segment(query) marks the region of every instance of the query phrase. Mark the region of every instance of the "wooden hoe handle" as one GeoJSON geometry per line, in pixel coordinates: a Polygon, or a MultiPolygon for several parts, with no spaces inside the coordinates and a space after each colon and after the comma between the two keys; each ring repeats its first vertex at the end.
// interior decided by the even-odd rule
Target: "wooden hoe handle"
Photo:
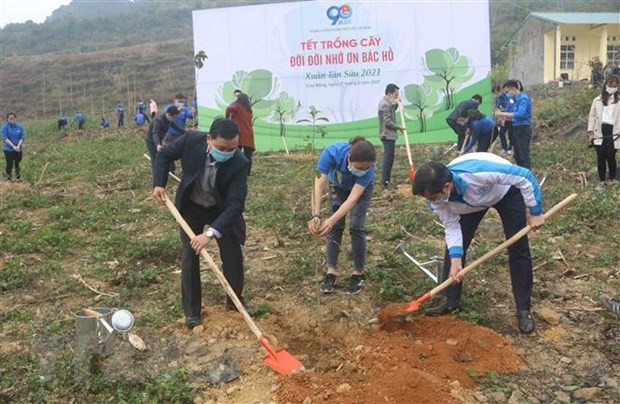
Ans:
{"type": "MultiPolygon", "coordinates": [[[[263,334],[249,315],[245,308],[232,288],[207,251],[203,248],[200,253],[225,289],[226,292],[253,332],[259,340],[263,337],[263,334]]],[[[165,203],[168,208],[178,223],[191,240],[196,236],[187,223],[183,218],[172,201],[166,195],[165,199],[165,203]]]]}

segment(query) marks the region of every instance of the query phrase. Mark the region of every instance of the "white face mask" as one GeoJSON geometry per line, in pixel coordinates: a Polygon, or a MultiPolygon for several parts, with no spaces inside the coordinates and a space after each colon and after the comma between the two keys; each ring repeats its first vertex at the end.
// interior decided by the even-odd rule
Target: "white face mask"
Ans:
{"type": "Polygon", "coordinates": [[[607,86],[606,88],[606,92],[610,95],[612,95],[616,93],[618,89],[617,87],[611,87],[607,86]]]}

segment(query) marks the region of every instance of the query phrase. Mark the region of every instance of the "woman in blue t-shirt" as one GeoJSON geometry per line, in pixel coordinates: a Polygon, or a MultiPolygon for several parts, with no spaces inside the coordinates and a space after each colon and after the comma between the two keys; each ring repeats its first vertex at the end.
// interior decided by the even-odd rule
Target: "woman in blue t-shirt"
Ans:
{"type": "Polygon", "coordinates": [[[8,180],[12,180],[12,176],[13,166],[15,169],[15,179],[20,181],[20,169],[19,165],[22,159],[23,151],[22,147],[25,133],[23,127],[16,121],[16,114],[11,112],[7,114],[7,122],[1,127],[4,155],[5,153],[6,165],[6,175],[8,180]]]}
{"type": "Polygon", "coordinates": [[[326,272],[320,289],[324,294],[333,292],[337,274],[336,269],[345,223],[346,214],[351,213],[349,226],[352,246],[352,253],[354,264],[353,273],[349,279],[348,285],[345,290],[349,294],[357,294],[365,287],[365,278],[363,272],[365,263],[366,245],[365,217],[371,199],[375,168],[376,153],[373,145],[362,137],[357,137],[348,142],[337,142],[325,148],[317,164],[317,169],[320,176],[316,178],[311,208],[313,216],[308,223],[308,227],[311,234],[319,236],[327,236],[326,256],[326,272]],[[330,216],[322,220],[320,215],[321,207],[321,197],[328,182],[330,186],[329,207],[330,216]]]}
{"type": "Polygon", "coordinates": [[[487,152],[490,146],[495,123],[491,118],[487,117],[476,109],[458,111],[456,122],[465,127],[469,127],[472,134],[469,143],[465,146],[460,154],[465,154],[470,152],[477,143],[477,152],[487,152]]]}

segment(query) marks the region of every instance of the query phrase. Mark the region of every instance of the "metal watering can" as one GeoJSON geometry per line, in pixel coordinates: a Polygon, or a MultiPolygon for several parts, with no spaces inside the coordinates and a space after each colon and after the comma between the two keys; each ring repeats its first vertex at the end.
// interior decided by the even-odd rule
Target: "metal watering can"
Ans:
{"type": "Polygon", "coordinates": [[[76,319],[76,334],[78,346],[88,352],[94,354],[98,354],[104,357],[113,353],[114,346],[112,336],[116,331],[122,334],[126,333],[133,327],[134,321],[134,316],[127,310],[120,310],[114,311],[109,308],[100,307],[91,309],[84,309],[77,311],[74,315],[76,319]]]}

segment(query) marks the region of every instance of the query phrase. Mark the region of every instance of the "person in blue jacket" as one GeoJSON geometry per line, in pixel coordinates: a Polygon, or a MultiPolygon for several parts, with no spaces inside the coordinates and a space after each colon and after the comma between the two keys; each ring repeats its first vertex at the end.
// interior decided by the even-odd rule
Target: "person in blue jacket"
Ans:
{"type": "Polygon", "coordinates": [[[85,122],[85,118],[83,114],[81,112],[77,111],[74,116],[74,119],[72,123],[73,124],[74,122],[78,122],[78,129],[81,130],[83,129],[83,126],[85,122]]]}
{"type": "MultiPolygon", "coordinates": [[[[445,228],[445,239],[446,245],[442,281],[451,277],[456,283],[443,291],[446,301],[425,311],[426,315],[436,316],[449,314],[459,309],[462,289],[463,269],[465,265],[467,250],[481,221],[489,208],[493,207],[498,212],[502,222],[506,239],[510,238],[527,225],[526,207],[530,210],[529,223],[534,230],[545,224],[542,195],[537,181],[530,170],[516,165],[492,153],[471,153],[454,159],[448,166],[435,162],[428,162],[419,167],[412,185],[412,194],[424,197],[445,228]]],[[[508,247],[510,273],[519,329],[525,335],[534,331],[534,323],[530,311],[533,282],[532,260],[527,235],[508,247]]]]}
{"type": "Polygon", "coordinates": [[[456,107],[451,113],[446,120],[448,124],[453,130],[457,135],[457,149],[461,151],[463,143],[465,139],[465,134],[466,128],[458,124],[457,120],[457,116],[458,112],[464,110],[477,109],[482,102],[482,97],[478,94],[474,94],[470,100],[466,100],[459,103],[456,107]]]}
{"type": "Polygon", "coordinates": [[[139,102],[137,105],[136,110],[137,108],[137,115],[141,114],[144,115],[144,118],[146,122],[150,123],[150,120],[147,114],[146,113],[146,104],[143,102],[139,102]]]}
{"type": "Polygon", "coordinates": [[[1,127],[3,146],[6,162],[6,175],[8,180],[12,180],[12,175],[13,167],[15,170],[15,179],[20,180],[20,164],[23,154],[23,145],[25,134],[23,127],[17,121],[16,113],[10,112],[6,116],[7,122],[1,127]]]}
{"type": "MultiPolygon", "coordinates": [[[[183,129],[185,128],[187,119],[193,119],[193,114],[191,110],[187,105],[185,97],[182,93],[177,93],[174,98],[174,103],[177,107],[179,112],[177,117],[175,121],[176,127],[183,129]]],[[[165,144],[170,142],[179,136],[184,133],[172,126],[168,130],[166,139],[165,144]]]]}
{"type": "Polygon", "coordinates": [[[119,102],[117,105],[116,109],[117,119],[117,127],[119,127],[119,128],[124,126],[124,113],[125,111],[124,106],[123,104],[119,102]]]}
{"type": "Polygon", "coordinates": [[[530,145],[532,137],[531,121],[532,119],[532,108],[530,99],[524,91],[521,83],[516,80],[507,80],[503,87],[508,98],[514,100],[515,105],[513,112],[508,112],[497,109],[494,117],[507,119],[512,121],[513,132],[512,143],[515,161],[517,165],[530,169],[531,168],[530,153],[530,145]]]}
{"type": "Polygon", "coordinates": [[[58,120],[57,122],[59,131],[62,129],[66,129],[66,127],[68,123],[68,119],[66,115],[67,114],[62,114],[58,120]]]}
{"type": "MultiPolygon", "coordinates": [[[[135,117],[134,120],[137,126],[141,126],[145,124],[146,121],[148,121],[148,119],[146,115],[142,113],[138,113],[135,117]]],[[[150,121],[149,122],[150,124],[150,121]]]]}
{"type": "Polygon", "coordinates": [[[102,117],[100,123],[100,127],[103,128],[109,128],[110,126],[109,122],[104,118],[106,117],[102,117]]]}
{"type": "Polygon", "coordinates": [[[336,267],[344,230],[346,215],[350,212],[349,230],[351,238],[354,268],[345,290],[347,294],[358,294],[365,286],[364,270],[366,251],[366,241],[365,218],[371,199],[374,179],[376,154],[373,145],[363,137],[357,137],[348,142],[339,142],[332,144],[324,149],[317,164],[317,169],[320,174],[315,181],[311,210],[313,215],[308,223],[309,233],[318,236],[327,236],[326,255],[326,272],[320,289],[322,293],[333,293],[337,275],[336,267]],[[329,216],[322,221],[320,216],[322,195],[328,182],[330,186],[329,199],[329,216]]]}
{"type": "MultiPolygon", "coordinates": [[[[512,130],[511,121],[501,118],[496,118],[496,127],[492,137],[491,142],[494,142],[497,137],[499,137],[502,150],[499,155],[503,157],[512,155],[511,143],[509,141],[512,135],[512,130]]],[[[496,91],[497,95],[494,100],[494,110],[500,109],[502,111],[509,112],[513,112],[514,108],[514,100],[510,100],[500,86],[496,86],[496,91]]]]}
{"type": "Polygon", "coordinates": [[[475,144],[479,145],[476,150],[478,152],[487,152],[490,146],[495,123],[493,119],[487,117],[476,109],[458,111],[457,120],[459,125],[470,128],[472,134],[469,142],[460,153],[462,155],[470,152],[475,144]]]}

